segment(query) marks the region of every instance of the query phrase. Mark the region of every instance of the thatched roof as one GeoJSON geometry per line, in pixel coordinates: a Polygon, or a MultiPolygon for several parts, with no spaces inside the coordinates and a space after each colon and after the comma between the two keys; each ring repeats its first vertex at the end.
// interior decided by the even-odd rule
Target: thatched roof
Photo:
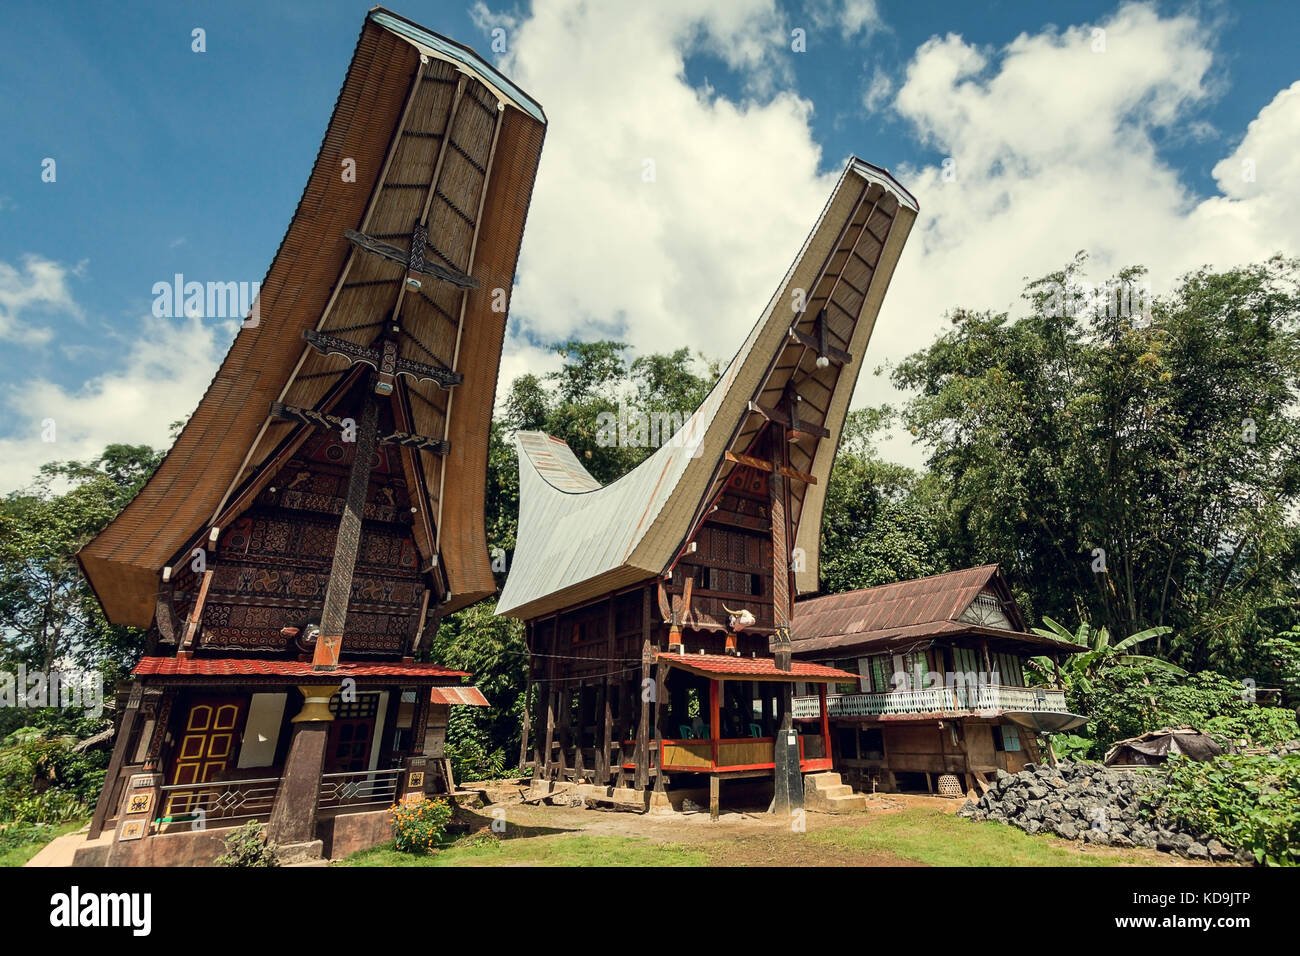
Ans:
{"type": "Polygon", "coordinates": [[[446,573],[451,611],[494,592],[483,518],[487,445],[508,301],[546,124],[540,107],[472,51],[377,8],[367,18],[304,193],[261,289],[258,326],[241,329],[202,400],[156,473],[116,520],[82,550],[78,559],[112,622],[147,628],[152,619],[160,573],[239,515],[276,469],[269,467],[302,426],[269,415],[272,401],[323,411],[338,394],[349,368],[344,360],[312,351],[301,338],[306,329],[368,346],[402,291],[405,265],[359,251],[344,236],[349,229],[377,238],[405,252],[416,223],[428,224],[428,262],[472,276],[476,289],[432,280],[402,298],[402,358],[464,372],[464,382],[451,390],[403,379],[401,394],[409,431],[450,442],[450,453],[412,452],[407,463],[423,501],[415,539],[426,567],[436,561],[446,573]],[[355,162],[355,182],[342,174],[348,160],[355,162]]]}

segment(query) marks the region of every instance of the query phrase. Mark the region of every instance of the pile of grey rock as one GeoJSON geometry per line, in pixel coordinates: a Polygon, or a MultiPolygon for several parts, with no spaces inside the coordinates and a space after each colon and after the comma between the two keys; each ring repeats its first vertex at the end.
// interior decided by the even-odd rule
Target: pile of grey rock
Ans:
{"type": "MultiPolygon", "coordinates": [[[[958,814],[976,821],[991,820],[1016,826],[1031,834],[1046,833],[1068,839],[1115,847],[1148,847],[1202,860],[1231,860],[1239,855],[1208,835],[1169,830],[1142,813],[1142,800],[1164,786],[1164,773],[1156,768],[1137,770],[1112,768],[1096,763],[1062,761],[1056,766],[1028,764],[1022,772],[1013,775],[999,769],[993,786],[977,801],[968,800],[958,814]]],[[[1253,857],[1246,851],[1240,859],[1253,862],[1253,857]]]]}

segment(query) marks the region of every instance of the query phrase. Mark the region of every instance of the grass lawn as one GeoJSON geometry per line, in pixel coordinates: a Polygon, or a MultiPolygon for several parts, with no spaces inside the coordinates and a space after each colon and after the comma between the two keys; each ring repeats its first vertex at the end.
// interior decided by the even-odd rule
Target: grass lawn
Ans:
{"type": "MultiPolygon", "coordinates": [[[[12,845],[4,838],[4,830],[0,828],[0,867],[21,867],[54,838],[76,831],[86,824],[86,820],[82,819],[53,826],[43,830],[40,836],[30,841],[26,841],[12,845]]],[[[5,826],[23,826],[18,823],[5,826]]]]}
{"type": "Polygon", "coordinates": [[[351,866],[610,866],[704,866],[709,862],[704,851],[677,844],[653,843],[644,838],[576,835],[559,838],[534,837],[493,841],[465,841],[460,844],[453,844],[433,855],[418,856],[397,851],[390,844],[354,854],[336,865],[351,866]]]}
{"type": "Polygon", "coordinates": [[[1016,828],[995,822],[974,822],[936,810],[916,808],[876,817],[870,826],[854,828],[832,827],[811,832],[807,837],[815,844],[849,850],[890,852],[931,866],[1109,866],[1124,862],[1123,857],[1083,854],[1047,837],[1032,836],[1016,828]]]}
{"type": "Polygon", "coordinates": [[[347,866],[824,866],[828,865],[1047,866],[1157,865],[1176,862],[1162,853],[1087,847],[1044,836],[1031,836],[1018,829],[992,822],[975,823],[931,807],[912,807],[894,812],[857,814],[842,817],[808,814],[808,832],[793,832],[770,818],[752,817],[709,825],[703,818],[688,820],[630,814],[532,807],[509,809],[512,824],[502,840],[482,832],[450,842],[433,855],[416,856],[398,852],[390,845],[363,851],[335,864],[347,866]]]}

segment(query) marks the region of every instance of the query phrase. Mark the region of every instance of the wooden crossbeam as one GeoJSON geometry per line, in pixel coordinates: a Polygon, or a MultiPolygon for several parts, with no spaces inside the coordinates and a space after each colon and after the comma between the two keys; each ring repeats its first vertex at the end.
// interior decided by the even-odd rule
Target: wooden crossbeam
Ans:
{"type": "MultiPolygon", "coordinates": [[[[725,454],[725,459],[733,463],[747,466],[770,473],[774,470],[772,463],[763,459],[739,453],[728,451],[725,454]]],[[[790,467],[782,465],[775,469],[780,475],[814,485],[818,483],[814,475],[800,471],[790,467]]]]}
{"type": "Polygon", "coordinates": [[[388,375],[397,374],[404,375],[417,381],[431,381],[443,388],[450,388],[463,382],[464,378],[462,373],[397,356],[393,353],[385,357],[385,349],[362,345],[325,333],[307,329],[301,333],[310,346],[322,355],[339,355],[354,364],[362,363],[388,375]]]}
{"type": "Polygon", "coordinates": [[[830,362],[843,366],[852,362],[852,354],[830,344],[826,316],[826,308],[821,308],[814,322],[812,335],[801,331],[795,325],[789,329],[789,337],[828,361],[818,363],[821,368],[830,362]]]}
{"type": "MultiPolygon", "coordinates": [[[[458,270],[428,262],[424,259],[427,243],[427,230],[418,224],[413,233],[410,251],[406,251],[375,238],[350,229],[345,231],[344,236],[357,247],[368,253],[405,265],[408,270],[408,282],[410,273],[416,273],[451,283],[460,288],[478,288],[478,281],[458,270]]],[[[422,188],[427,188],[427,184],[417,184],[422,188]]]]}
{"type": "Polygon", "coordinates": [[[751,400],[748,404],[749,411],[756,412],[769,421],[778,423],[788,429],[793,440],[803,436],[830,438],[830,433],[826,428],[801,421],[797,416],[797,412],[793,415],[785,409],[767,407],[751,400]]]}
{"type": "MultiPolygon", "coordinates": [[[[343,418],[312,410],[277,402],[271,402],[271,416],[277,419],[296,422],[329,431],[342,432],[356,426],[346,426],[343,418]]],[[[400,431],[396,431],[377,438],[381,444],[400,445],[445,456],[450,450],[450,443],[444,439],[436,439],[421,435],[400,431]]]]}

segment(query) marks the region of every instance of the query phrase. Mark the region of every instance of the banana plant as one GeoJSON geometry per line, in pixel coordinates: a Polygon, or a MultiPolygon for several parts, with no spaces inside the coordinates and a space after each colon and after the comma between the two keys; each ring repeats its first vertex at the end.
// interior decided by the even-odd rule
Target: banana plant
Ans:
{"type": "MultiPolygon", "coordinates": [[[[1156,657],[1128,652],[1149,639],[1169,633],[1173,629],[1167,626],[1152,627],[1129,636],[1113,644],[1108,627],[1093,628],[1087,621],[1082,621],[1074,632],[1048,617],[1043,617],[1046,628],[1032,628],[1033,632],[1041,636],[1065,641],[1088,648],[1083,652],[1070,655],[1063,669],[1071,685],[1086,694],[1092,693],[1092,682],[1103,668],[1118,665],[1140,666],[1186,677],[1186,672],[1172,663],[1156,657]]],[[[1037,670],[1045,674],[1051,666],[1051,661],[1045,657],[1036,657],[1031,660],[1037,670]]]]}

